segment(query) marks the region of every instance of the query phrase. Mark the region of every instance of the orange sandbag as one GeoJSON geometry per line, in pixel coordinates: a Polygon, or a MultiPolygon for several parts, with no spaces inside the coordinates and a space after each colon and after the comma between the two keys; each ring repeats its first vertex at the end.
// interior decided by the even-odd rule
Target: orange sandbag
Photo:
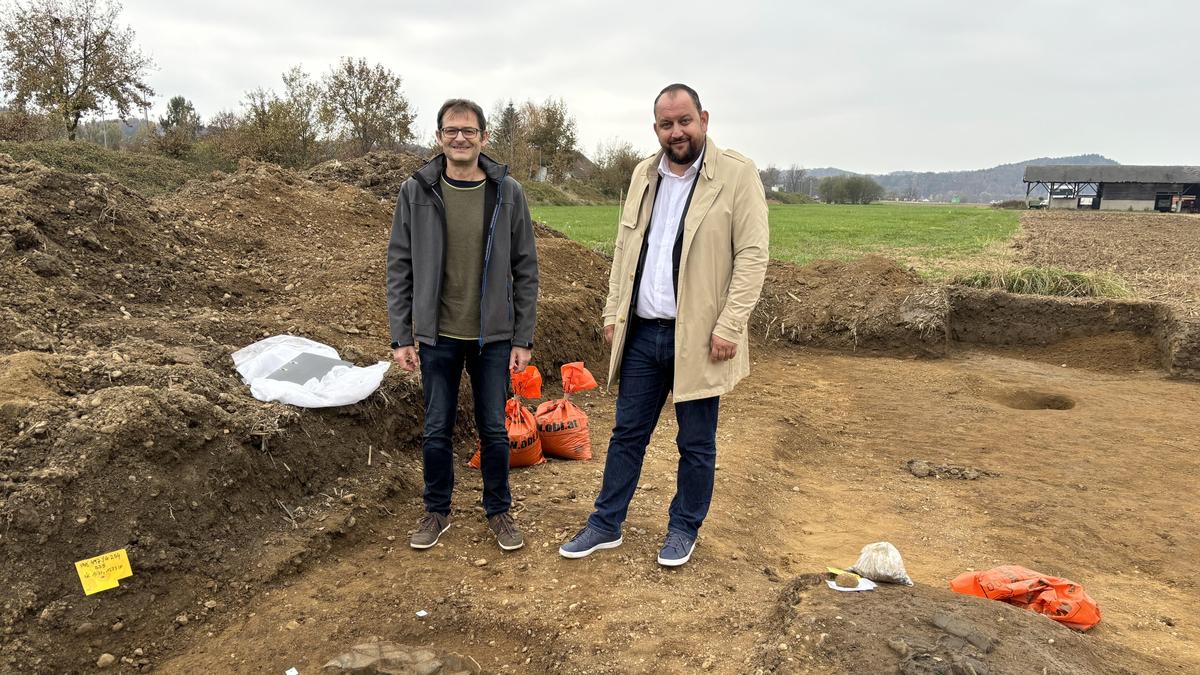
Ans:
{"type": "Polygon", "coordinates": [[[584,366],[583,361],[563,365],[561,369],[564,393],[564,398],[542,403],[538,408],[535,416],[545,455],[572,460],[591,460],[589,427],[587,413],[570,401],[571,394],[595,388],[597,384],[593,376],[584,366]]]}
{"type": "MultiPolygon", "coordinates": [[[[545,462],[536,421],[532,412],[522,404],[521,397],[537,398],[541,396],[541,375],[535,366],[529,366],[521,373],[512,373],[514,396],[506,401],[505,410],[505,425],[510,448],[510,467],[520,467],[536,465],[545,462]]],[[[473,468],[480,469],[481,453],[478,448],[467,464],[473,468]]]]}
{"type": "Polygon", "coordinates": [[[583,361],[564,364],[560,369],[564,393],[568,396],[572,394],[597,388],[597,383],[590,371],[584,366],[583,361]]]}
{"type": "Polygon", "coordinates": [[[540,398],[541,394],[542,377],[539,370],[534,366],[530,365],[520,372],[511,374],[511,382],[514,395],[521,398],[529,399],[540,398]]]}
{"type": "Polygon", "coordinates": [[[1001,601],[1041,613],[1075,630],[1086,631],[1100,622],[1101,614],[1098,605],[1085,592],[1081,586],[1067,579],[1047,576],[1016,565],[1005,565],[985,571],[964,573],[952,580],[949,587],[956,592],[1001,601]]]}

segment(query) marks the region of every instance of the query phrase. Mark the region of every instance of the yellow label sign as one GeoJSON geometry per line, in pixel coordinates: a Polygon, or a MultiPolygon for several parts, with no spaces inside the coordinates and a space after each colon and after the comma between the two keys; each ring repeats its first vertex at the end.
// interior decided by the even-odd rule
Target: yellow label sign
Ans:
{"type": "Polygon", "coordinates": [[[88,595],[118,587],[118,580],[133,576],[126,549],[121,549],[88,559],[76,562],[75,566],[85,594],[88,595]]]}

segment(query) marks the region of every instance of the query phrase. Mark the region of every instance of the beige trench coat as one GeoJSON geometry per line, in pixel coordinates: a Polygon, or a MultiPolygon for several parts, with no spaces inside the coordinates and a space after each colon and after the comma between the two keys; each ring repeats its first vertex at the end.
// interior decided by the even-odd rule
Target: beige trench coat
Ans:
{"type": "MultiPolygon", "coordinates": [[[[696,188],[685,217],[678,286],[673,398],[677,402],[723,395],[749,373],[748,324],[751,312],[759,297],[768,264],[768,213],[763,186],[754,163],[737,152],[719,149],[709,137],[696,188]],[[736,357],[717,363],[710,361],[710,337],[714,334],[737,345],[736,357]]],[[[635,276],[643,241],[647,233],[659,177],[657,171],[662,152],[640,163],[634,172],[617,234],[603,325],[615,325],[608,377],[609,386],[618,381],[623,350],[628,331],[635,276]]]]}

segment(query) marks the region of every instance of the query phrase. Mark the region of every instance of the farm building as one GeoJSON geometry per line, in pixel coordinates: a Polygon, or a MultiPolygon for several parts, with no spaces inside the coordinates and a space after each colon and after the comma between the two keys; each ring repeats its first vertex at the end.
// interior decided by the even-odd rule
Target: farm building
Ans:
{"type": "Polygon", "coordinates": [[[1200,166],[1066,165],[1030,165],[1025,168],[1024,181],[1026,188],[1027,204],[1034,189],[1041,188],[1047,190],[1047,201],[1042,205],[1055,209],[1094,209],[1122,211],[1200,212],[1200,166]]]}

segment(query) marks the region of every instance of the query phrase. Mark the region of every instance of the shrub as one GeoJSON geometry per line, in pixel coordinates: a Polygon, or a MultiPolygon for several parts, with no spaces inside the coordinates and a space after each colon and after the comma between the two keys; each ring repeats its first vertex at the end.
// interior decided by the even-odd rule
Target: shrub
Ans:
{"type": "Polygon", "coordinates": [[[991,204],[991,207],[997,209],[1024,210],[1028,208],[1028,204],[1025,200],[1017,199],[1012,200],[1006,200],[994,203],[991,204]]]}
{"type": "Polygon", "coordinates": [[[52,140],[66,137],[65,129],[60,120],[53,119],[47,115],[38,113],[33,113],[17,109],[0,109],[0,141],[30,142],[52,140]]]}
{"type": "Polygon", "coordinates": [[[884,196],[884,189],[870,177],[857,175],[828,176],[821,179],[818,185],[818,191],[822,200],[828,203],[857,204],[867,204],[880,199],[884,196]]]}
{"type": "Polygon", "coordinates": [[[815,199],[807,194],[781,191],[775,192],[767,192],[767,199],[786,204],[809,204],[816,203],[815,199]]]}

